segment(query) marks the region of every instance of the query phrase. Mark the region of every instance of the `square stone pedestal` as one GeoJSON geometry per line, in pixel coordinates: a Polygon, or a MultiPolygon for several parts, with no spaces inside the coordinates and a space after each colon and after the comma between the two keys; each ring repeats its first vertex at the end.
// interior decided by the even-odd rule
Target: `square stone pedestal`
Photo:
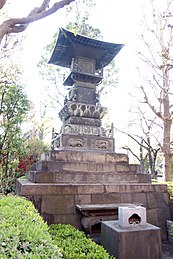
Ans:
{"type": "Polygon", "coordinates": [[[160,232],[160,228],[147,223],[145,226],[133,226],[128,228],[124,228],[120,227],[118,221],[104,221],[101,225],[101,244],[111,255],[116,256],[116,259],[155,259],[161,259],[162,257],[161,241],[160,232]]]}

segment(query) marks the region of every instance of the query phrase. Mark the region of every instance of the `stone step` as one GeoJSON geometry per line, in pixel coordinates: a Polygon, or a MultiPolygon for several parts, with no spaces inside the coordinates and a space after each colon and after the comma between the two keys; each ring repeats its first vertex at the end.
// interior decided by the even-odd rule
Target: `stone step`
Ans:
{"type": "MultiPolygon", "coordinates": [[[[139,202],[144,203],[144,200],[139,196],[143,196],[148,192],[148,196],[147,200],[150,204],[151,208],[157,208],[155,205],[156,202],[159,202],[161,208],[163,201],[168,204],[167,184],[153,184],[147,183],[127,184],[129,183],[123,184],[116,183],[108,184],[85,184],[79,183],[81,184],[71,183],[73,184],[66,183],[62,184],[58,183],[34,183],[25,179],[18,179],[16,185],[16,189],[15,194],[23,196],[44,195],[51,195],[62,195],[61,198],[67,195],[92,195],[92,203],[107,203],[109,204],[114,202],[118,203],[123,202],[129,202],[129,197],[131,195],[133,195],[134,200],[130,201],[131,202],[139,202]],[[154,197],[153,193],[164,194],[161,200],[156,194],[154,197]],[[124,198],[119,199],[120,194],[124,195],[127,194],[126,200],[124,196],[124,198]],[[118,201],[112,193],[118,193],[118,201]],[[101,195],[93,199],[95,194],[101,195]],[[107,194],[110,194],[107,199],[107,194]],[[138,194],[135,196],[136,192],[138,194]],[[102,200],[102,202],[99,201],[102,200]]],[[[73,197],[73,201],[77,200],[77,196],[75,200],[73,197]]],[[[82,205],[85,203],[81,201],[82,205]]],[[[167,217],[168,219],[171,217],[167,217]]],[[[146,206],[146,204],[143,205],[146,206]]]]}
{"type": "Polygon", "coordinates": [[[79,163],[73,162],[69,162],[49,161],[39,161],[35,164],[35,168],[33,167],[32,171],[40,171],[47,172],[52,171],[61,172],[65,171],[66,172],[70,171],[81,172],[119,172],[117,173],[124,172],[129,172],[129,165],[126,163],[105,163],[85,162],[77,162],[79,163]]]}
{"type": "Polygon", "coordinates": [[[52,172],[52,171],[48,172],[36,171],[31,171],[26,173],[26,178],[32,182],[39,183],[67,183],[71,184],[74,183],[78,184],[79,183],[90,184],[99,183],[103,184],[104,183],[108,184],[112,183],[116,184],[119,183],[123,184],[127,183],[131,184],[136,183],[150,183],[152,177],[148,174],[138,174],[122,172],[121,173],[111,172],[89,172],[85,171],[85,172],[78,171],[64,172],[60,171],[56,172],[56,171],[52,172]]]}
{"type": "Polygon", "coordinates": [[[128,156],[125,154],[120,154],[112,152],[95,152],[88,150],[90,151],[83,151],[65,150],[59,150],[55,151],[51,151],[49,155],[50,155],[49,159],[53,161],[75,162],[87,162],[106,163],[118,163],[122,162],[125,163],[129,163],[128,156]]]}

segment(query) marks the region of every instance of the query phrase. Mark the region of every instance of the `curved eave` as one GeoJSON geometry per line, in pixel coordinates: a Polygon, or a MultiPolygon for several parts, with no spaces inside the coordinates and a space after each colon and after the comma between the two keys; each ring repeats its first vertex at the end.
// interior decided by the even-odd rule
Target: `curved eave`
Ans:
{"type": "Polygon", "coordinates": [[[111,61],[119,52],[124,45],[120,44],[110,43],[93,39],[80,35],[76,35],[73,33],[62,28],[61,28],[59,32],[58,38],[54,49],[50,59],[48,63],[53,64],[60,66],[66,67],[70,67],[72,58],[76,56],[82,56],[87,58],[91,58],[96,60],[96,69],[99,69],[108,65],[111,61]]]}

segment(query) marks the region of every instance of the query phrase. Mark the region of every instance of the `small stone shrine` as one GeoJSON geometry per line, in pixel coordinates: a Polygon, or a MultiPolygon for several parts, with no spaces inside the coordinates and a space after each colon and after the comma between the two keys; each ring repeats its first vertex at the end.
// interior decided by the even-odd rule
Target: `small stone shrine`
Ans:
{"type": "Polygon", "coordinates": [[[60,133],[53,132],[52,143],[52,148],[47,159],[42,161],[38,161],[26,175],[27,180],[18,180],[16,186],[16,194],[26,197],[33,202],[40,213],[49,224],[54,223],[68,223],[87,231],[92,235],[101,231],[101,221],[106,220],[118,219],[118,206],[125,204],[141,204],[147,208],[147,217],[149,222],[157,226],[161,227],[162,239],[167,239],[165,223],[170,218],[169,201],[166,185],[151,185],[150,175],[146,174],[140,173],[138,165],[131,165],[126,154],[119,154],[115,152],[115,147],[112,129],[109,133],[102,127],[101,121],[107,109],[101,105],[97,91],[97,85],[100,84],[103,78],[103,70],[119,52],[123,46],[122,44],[114,44],[93,39],[78,35],[61,28],[53,53],[50,59],[49,63],[68,68],[71,70],[64,82],[70,89],[64,101],[64,105],[59,114],[62,121],[62,127],[60,133]]]}
{"type": "Polygon", "coordinates": [[[119,259],[132,259],[136,258],[145,259],[152,259],[150,258],[158,259],[162,258],[162,252],[161,241],[160,228],[146,222],[146,208],[139,206],[131,205],[129,206],[125,206],[119,207],[119,219],[112,221],[106,221],[102,222],[101,227],[101,243],[105,249],[109,252],[109,254],[114,256],[119,259]]]}

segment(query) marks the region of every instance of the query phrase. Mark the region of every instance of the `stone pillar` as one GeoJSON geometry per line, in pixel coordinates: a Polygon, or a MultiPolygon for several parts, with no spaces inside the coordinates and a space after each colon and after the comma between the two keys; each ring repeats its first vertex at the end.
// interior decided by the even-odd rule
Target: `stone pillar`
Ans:
{"type": "Polygon", "coordinates": [[[119,259],[161,259],[162,257],[161,243],[160,232],[160,228],[147,223],[146,226],[138,226],[130,228],[123,228],[119,226],[118,221],[106,221],[101,223],[101,243],[106,250],[112,255],[119,259]]]}

